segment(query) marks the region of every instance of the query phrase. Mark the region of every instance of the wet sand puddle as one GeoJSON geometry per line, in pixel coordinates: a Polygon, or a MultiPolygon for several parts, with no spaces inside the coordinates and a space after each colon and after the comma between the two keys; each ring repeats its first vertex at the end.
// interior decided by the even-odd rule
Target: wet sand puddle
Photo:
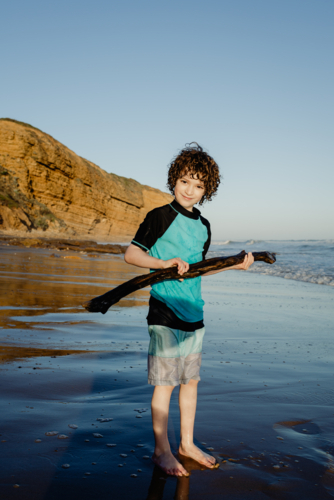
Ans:
{"type": "MultiPolygon", "coordinates": [[[[150,462],[153,442],[149,404],[153,388],[147,385],[146,354],[148,341],[145,320],[147,291],[138,294],[105,315],[88,315],[80,306],[82,300],[104,292],[117,283],[111,279],[101,287],[95,283],[100,274],[118,276],[120,280],[129,278],[120,257],[102,257],[87,264],[57,259],[57,270],[50,274],[55,286],[45,277],[34,284],[29,274],[16,273],[20,263],[8,254],[5,276],[0,268],[0,290],[12,290],[12,295],[1,293],[1,340],[0,361],[1,393],[0,444],[2,448],[1,489],[5,498],[42,499],[69,498],[75,495],[81,498],[176,499],[228,498],[248,499],[325,499],[334,497],[333,440],[333,413],[331,315],[334,293],[321,297],[321,314],[314,310],[320,299],[316,288],[296,288],[294,281],[275,288],[278,278],[236,274],[231,278],[224,276],[224,288],[217,281],[205,291],[207,327],[195,430],[196,444],[212,453],[220,464],[219,469],[205,470],[191,460],[180,457],[190,474],[189,478],[170,478],[150,462]],[[236,300],[243,302],[243,313],[235,314],[236,300]],[[309,305],[307,316],[301,315],[302,299],[309,305]],[[322,329],[314,341],[314,324],[322,329]],[[13,280],[7,278],[13,265],[13,280]],[[291,313],[291,303],[294,299],[297,304],[291,313]]],[[[176,389],[172,396],[169,431],[172,449],[178,448],[179,424],[177,393],[176,389]]],[[[37,259],[29,272],[43,274],[51,259],[46,251],[34,253],[25,250],[20,253],[22,261],[37,259]]]]}

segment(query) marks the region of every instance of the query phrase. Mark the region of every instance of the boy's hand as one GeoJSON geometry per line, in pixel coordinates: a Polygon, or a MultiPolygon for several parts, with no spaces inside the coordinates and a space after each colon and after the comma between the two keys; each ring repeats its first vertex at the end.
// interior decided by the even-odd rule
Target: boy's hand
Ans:
{"type": "Polygon", "coordinates": [[[164,261],[162,261],[163,263],[163,269],[170,267],[172,267],[177,266],[178,270],[178,274],[182,275],[189,270],[189,264],[181,259],[179,258],[175,258],[164,261]]]}
{"type": "Polygon", "coordinates": [[[245,257],[243,262],[242,263],[232,267],[235,269],[244,270],[247,270],[254,262],[254,258],[252,253],[250,251],[245,257]]]}

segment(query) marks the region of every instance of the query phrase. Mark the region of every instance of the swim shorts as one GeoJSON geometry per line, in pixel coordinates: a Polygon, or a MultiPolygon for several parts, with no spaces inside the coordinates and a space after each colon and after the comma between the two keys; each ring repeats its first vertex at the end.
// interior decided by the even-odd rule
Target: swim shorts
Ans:
{"type": "Polygon", "coordinates": [[[202,352],[202,344],[205,331],[204,327],[193,332],[188,332],[159,325],[150,325],[148,328],[150,336],[150,341],[148,355],[148,383],[152,385],[161,385],[176,386],[180,384],[187,384],[191,379],[200,381],[199,371],[200,371],[202,352]]]}

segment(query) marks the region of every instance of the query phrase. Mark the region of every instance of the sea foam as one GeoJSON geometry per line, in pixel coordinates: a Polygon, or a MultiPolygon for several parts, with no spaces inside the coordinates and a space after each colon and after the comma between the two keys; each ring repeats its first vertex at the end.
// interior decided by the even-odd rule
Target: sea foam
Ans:
{"type": "Polygon", "coordinates": [[[321,285],[334,286],[334,240],[259,240],[252,239],[238,242],[229,240],[223,242],[217,242],[213,241],[206,258],[238,254],[247,245],[252,245],[252,251],[267,251],[276,253],[276,263],[272,265],[265,265],[262,263],[256,263],[248,270],[251,272],[280,277],[285,279],[289,279],[317,284],[321,285]],[[223,247],[228,244],[228,248],[223,247]]]}

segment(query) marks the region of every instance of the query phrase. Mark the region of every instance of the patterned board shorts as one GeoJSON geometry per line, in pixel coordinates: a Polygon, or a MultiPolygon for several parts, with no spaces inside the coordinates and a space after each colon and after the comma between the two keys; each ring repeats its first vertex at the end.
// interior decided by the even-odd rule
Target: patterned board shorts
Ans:
{"type": "Polygon", "coordinates": [[[148,355],[148,383],[152,385],[162,385],[175,386],[181,384],[186,384],[192,379],[200,381],[199,375],[201,363],[202,344],[205,331],[204,327],[193,332],[187,332],[158,325],[148,326],[150,337],[150,341],[148,355]]]}

